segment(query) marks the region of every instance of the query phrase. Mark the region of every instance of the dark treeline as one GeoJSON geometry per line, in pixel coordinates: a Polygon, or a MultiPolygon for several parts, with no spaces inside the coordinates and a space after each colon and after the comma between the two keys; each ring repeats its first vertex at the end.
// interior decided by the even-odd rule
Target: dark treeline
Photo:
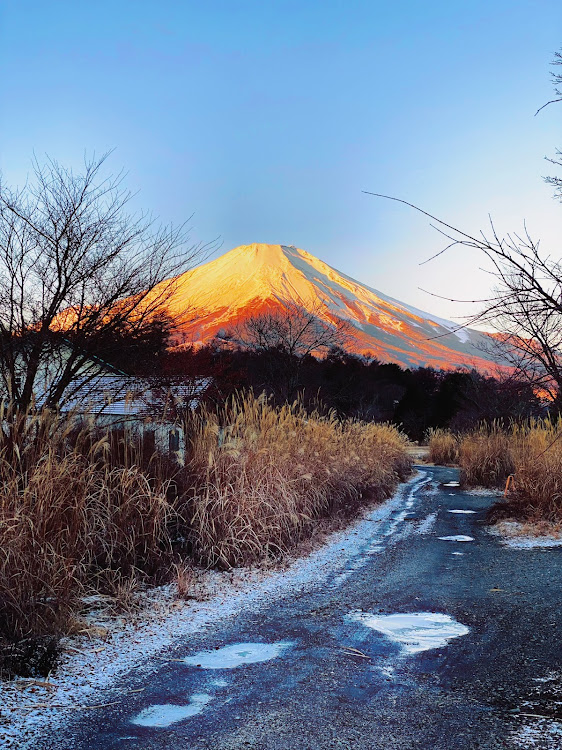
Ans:
{"type": "Polygon", "coordinates": [[[457,430],[468,429],[483,421],[522,419],[542,414],[542,406],[529,385],[509,378],[496,378],[482,375],[474,370],[443,371],[430,368],[407,369],[354,355],[341,350],[334,350],[323,359],[317,359],[312,356],[293,357],[282,351],[274,350],[249,351],[237,348],[233,349],[212,344],[196,349],[172,350],[161,356],[159,363],[160,376],[170,384],[206,377],[213,379],[206,400],[219,404],[235,392],[252,388],[255,393],[264,392],[279,404],[299,398],[307,409],[318,408],[335,409],[338,415],[356,417],[371,421],[389,421],[399,425],[413,440],[422,440],[429,428],[448,427],[457,430]]]}

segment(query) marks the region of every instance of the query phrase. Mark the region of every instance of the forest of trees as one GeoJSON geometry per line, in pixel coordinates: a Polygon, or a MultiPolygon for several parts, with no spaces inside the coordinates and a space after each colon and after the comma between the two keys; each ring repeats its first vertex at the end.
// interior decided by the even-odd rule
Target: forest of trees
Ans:
{"type": "Polygon", "coordinates": [[[224,347],[218,341],[198,349],[190,348],[163,353],[159,365],[159,379],[170,386],[202,377],[212,378],[212,384],[205,397],[209,403],[219,405],[235,392],[252,389],[256,393],[265,392],[275,403],[282,404],[286,399],[284,372],[299,372],[299,388],[295,394],[307,409],[335,410],[340,417],[350,416],[372,421],[389,421],[398,424],[413,440],[423,440],[429,428],[444,427],[467,430],[482,421],[521,419],[544,414],[544,407],[529,384],[514,378],[497,378],[466,370],[446,371],[429,368],[405,369],[396,364],[356,356],[335,348],[322,360],[308,355],[295,362],[292,355],[276,348],[257,350],[224,347]]]}

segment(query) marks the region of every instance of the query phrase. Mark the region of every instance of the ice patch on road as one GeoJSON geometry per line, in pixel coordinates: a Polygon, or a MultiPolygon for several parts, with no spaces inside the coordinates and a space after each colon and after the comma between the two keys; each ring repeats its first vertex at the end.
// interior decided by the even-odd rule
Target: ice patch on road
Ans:
{"type": "Polygon", "coordinates": [[[205,694],[194,694],[191,698],[190,704],[186,705],[164,704],[150,706],[144,709],[129,721],[138,726],[151,727],[167,727],[200,713],[206,705],[212,700],[212,696],[205,694]]]}
{"type": "MultiPolygon", "coordinates": [[[[416,499],[416,492],[432,481],[427,476],[426,472],[418,472],[416,480],[409,485],[409,492],[401,508],[395,508],[395,515],[390,514],[379,524],[378,533],[372,526],[368,527],[367,533],[361,538],[356,539],[356,544],[345,570],[335,576],[332,583],[333,587],[339,587],[353,574],[369,563],[369,557],[384,551],[390,543],[399,539],[412,532],[410,525],[404,523],[416,499]]],[[[375,520],[371,515],[364,520],[368,523],[375,520]]]]}
{"type": "Polygon", "coordinates": [[[448,510],[449,513],[458,514],[474,514],[477,512],[476,511],[464,509],[452,509],[448,510]]]}
{"type": "Polygon", "coordinates": [[[415,533],[420,534],[424,534],[428,533],[432,530],[437,518],[437,512],[430,514],[420,521],[415,530],[415,533]]]}
{"type": "Polygon", "coordinates": [[[379,667],[379,669],[383,676],[384,676],[389,680],[394,678],[395,672],[394,667],[386,665],[387,666],[383,666],[379,667]]]}
{"type": "Polygon", "coordinates": [[[409,654],[414,654],[424,651],[442,647],[448,644],[449,640],[468,634],[469,628],[445,614],[423,612],[419,613],[395,614],[383,616],[360,612],[349,615],[351,619],[385,635],[391,640],[400,644],[403,650],[409,654]]]}
{"type": "Polygon", "coordinates": [[[202,651],[192,656],[183,659],[184,663],[206,669],[230,669],[239,667],[243,665],[267,661],[277,657],[282,654],[284,650],[292,646],[293,642],[281,641],[272,644],[264,643],[240,643],[209,651],[202,651]]]}
{"type": "Polygon", "coordinates": [[[474,538],[466,535],[451,535],[449,536],[439,537],[439,540],[447,541],[464,542],[470,542],[474,541],[474,538]]]}

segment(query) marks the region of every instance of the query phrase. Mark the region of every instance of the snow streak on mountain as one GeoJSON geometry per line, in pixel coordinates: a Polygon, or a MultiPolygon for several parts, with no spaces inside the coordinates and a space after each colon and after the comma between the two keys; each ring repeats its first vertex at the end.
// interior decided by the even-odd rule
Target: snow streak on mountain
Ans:
{"type": "Polygon", "coordinates": [[[184,324],[182,340],[189,344],[208,343],[218,332],[224,332],[249,316],[295,302],[331,322],[340,317],[351,324],[351,334],[347,348],[354,353],[371,354],[385,362],[395,362],[409,367],[426,366],[441,368],[471,367],[490,372],[494,369],[492,356],[486,352],[491,340],[485,334],[436,317],[396,300],[341,273],[307,252],[292,246],[265,244],[252,244],[238,247],[218,258],[179,277],[176,291],[170,303],[170,312],[175,315],[187,316],[191,322],[184,324]]]}

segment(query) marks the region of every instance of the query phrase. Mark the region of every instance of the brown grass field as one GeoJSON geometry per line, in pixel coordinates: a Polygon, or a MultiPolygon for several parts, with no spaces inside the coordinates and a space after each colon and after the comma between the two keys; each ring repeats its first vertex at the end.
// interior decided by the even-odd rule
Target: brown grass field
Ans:
{"type": "MultiPolygon", "coordinates": [[[[543,521],[557,523],[562,520],[562,419],[557,421],[535,420],[523,425],[513,425],[508,429],[493,425],[456,437],[459,445],[458,463],[461,470],[461,483],[466,487],[481,486],[495,488],[504,488],[507,480],[511,474],[508,508],[514,515],[537,523],[543,521]]],[[[441,435],[436,435],[435,440],[435,456],[442,456],[445,452],[441,447],[443,441],[441,435]]],[[[430,439],[430,453],[434,455],[432,443],[430,439]]]]}
{"type": "MultiPolygon", "coordinates": [[[[389,497],[398,482],[409,474],[412,463],[406,452],[407,441],[394,427],[337,420],[334,415],[306,414],[298,405],[275,408],[264,398],[233,399],[218,413],[191,414],[186,429],[186,466],[182,468],[157,453],[147,456],[140,442],[127,433],[102,433],[87,421],[45,413],[37,415],[0,414],[0,482],[0,672],[2,668],[2,652],[29,639],[47,636],[57,637],[72,630],[84,596],[99,592],[109,594],[124,602],[138,583],[166,581],[177,575],[183,591],[189,584],[188,565],[195,563],[226,568],[280,556],[312,534],[319,519],[351,515],[360,504],[389,497]]],[[[4,671],[18,671],[8,660],[4,660],[4,671]]]]}

